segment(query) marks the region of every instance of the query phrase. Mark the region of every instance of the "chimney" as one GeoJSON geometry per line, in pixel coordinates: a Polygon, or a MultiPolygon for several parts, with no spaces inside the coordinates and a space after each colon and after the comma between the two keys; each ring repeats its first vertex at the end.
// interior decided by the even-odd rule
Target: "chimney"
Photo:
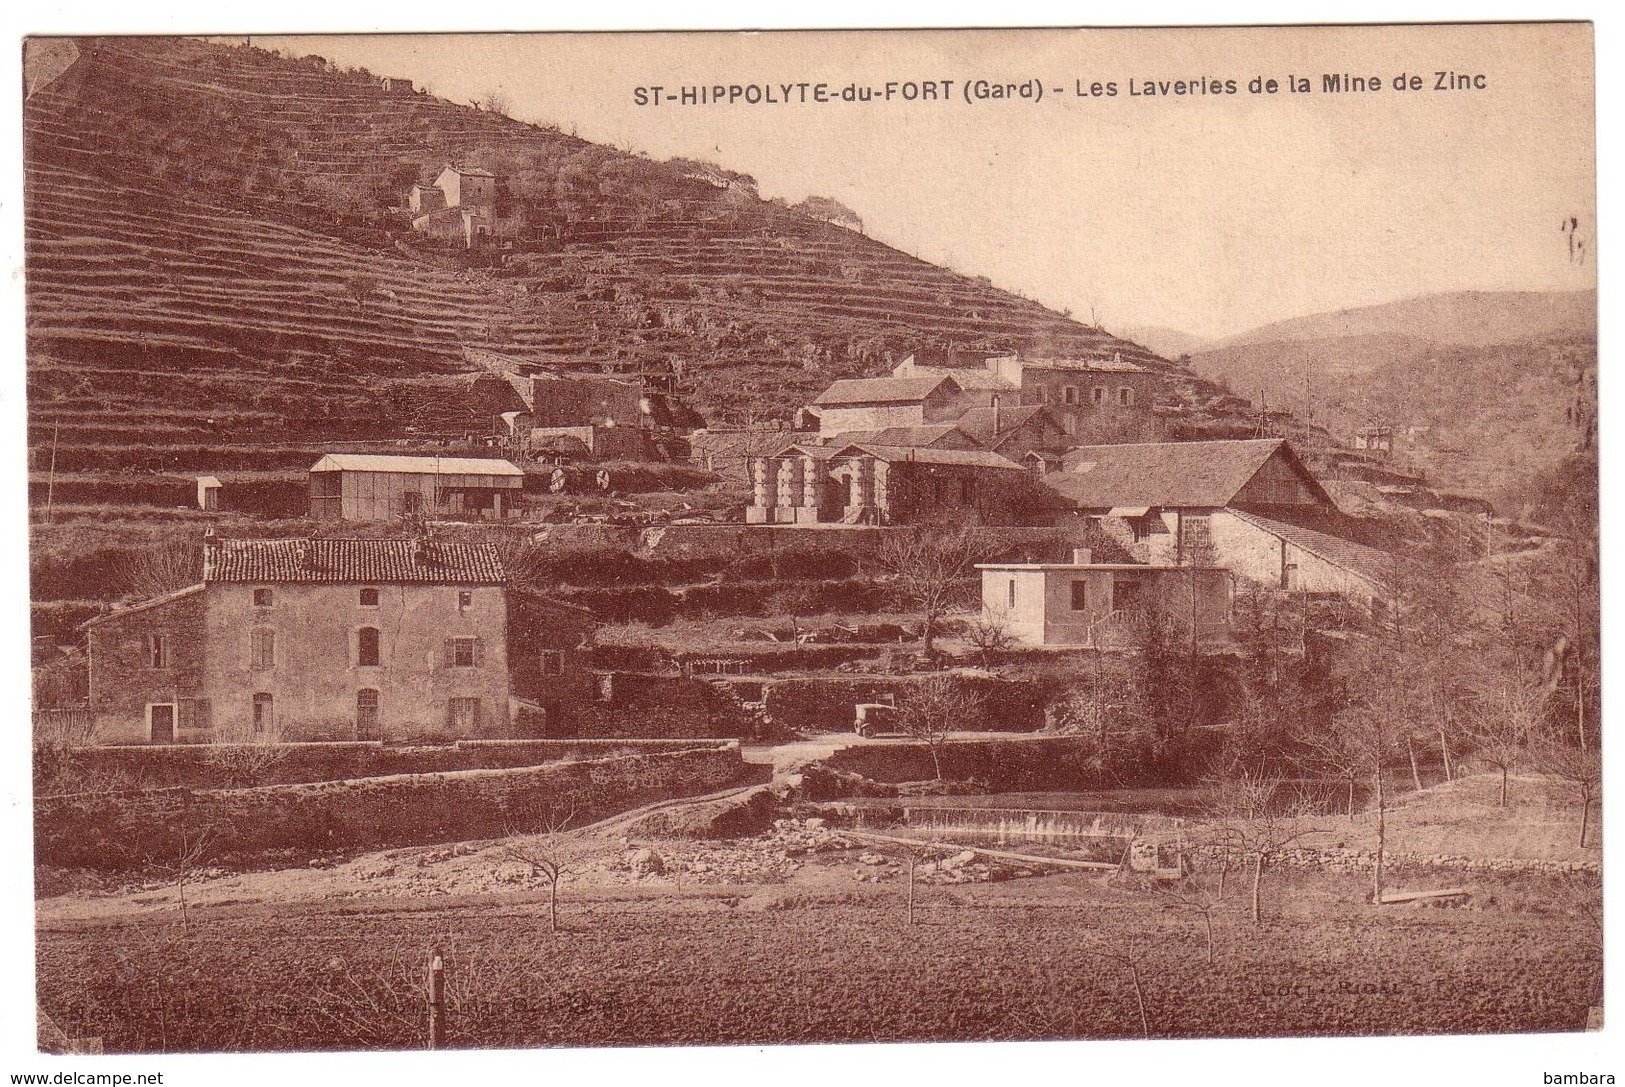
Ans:
{"type": "Polygon", "coordinates": [[[210,580],[218,564],[220,549],[220,539],[212,524],[206,531],[203,538],[203,577],[205,581],[210,580]]]}
{"type": "Polygon", "coordinates": [[[412,560],[415,565],[428,565],[430,559],[429,542],[424,536],[415,536],[412,542],[412,560]]]}
{"type": "Polygon", "coordinates": [[[1072,554],[1072,565],[1085,566],[1092,564],[1092,550],[1089,548],[1074,548],[1072,554]]]}

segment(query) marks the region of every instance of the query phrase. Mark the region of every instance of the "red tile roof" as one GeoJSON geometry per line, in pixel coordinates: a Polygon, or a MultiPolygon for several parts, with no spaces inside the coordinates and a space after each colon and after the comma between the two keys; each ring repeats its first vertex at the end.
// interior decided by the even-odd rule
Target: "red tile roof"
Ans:
{"type": "Polygon", "coordinates": [[[499,553],[493,545],[402,539],[288,539],[223,541],[215,548],[205,548],[205,582],[302,583],[417,583],[471,585],[504,584],[508,578],[499,553]]]}

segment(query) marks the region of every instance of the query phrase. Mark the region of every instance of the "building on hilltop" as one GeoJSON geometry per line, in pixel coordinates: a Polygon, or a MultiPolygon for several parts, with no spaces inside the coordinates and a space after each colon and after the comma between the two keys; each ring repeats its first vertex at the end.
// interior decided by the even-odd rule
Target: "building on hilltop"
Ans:
{"type": "Polygon", "coordinates": [[[413,215],[412,224],[414,230],[468,249],[482,248],[492,243],[499,233],[496,212],[497,180],[495,175],[483,169],[447,165],[430,185],[414,184],[408,195],[408,207],[413,215]]]}
{"type": "Polygon", "coordinates": [[[1284,439],[1261,439],[1103,445],[1075,448],[1044,470],[1039,481],[1055,498],[1060,521],[1083,518],[1123,544],[1138,561],[1171,565],[1217,565],[1257,583],[1281,590],[1337,594],[1370,601],[1386,592],[1388,557],[1384,552],[1305,524],[1343,529],[1344,519],[1330,496],[1284,439]]]}
{"type": "Polygon", "coordinates": [[[1206,649],[1228,646],[1233,593],[1230,573],[1216,567],[1095,563],[1087,549],[1079,549],[1070,563],[1026,563],[976,564],[982,575],[983,619],[1003,627],[1017,643],[1029,646],[1108,648],[1133,648],[1143,643],[1147,623],[1173,620],[1186,625],[1184,634],[1206,649]]]}
{"type": "Polygon", "coordinates": [[[507,460],[479,458],[330,453],[323,456],[310,470],[310,518],[319,521],[384,521],[419,515],[505,519],[522,513],[524,471],[507,460]]]}

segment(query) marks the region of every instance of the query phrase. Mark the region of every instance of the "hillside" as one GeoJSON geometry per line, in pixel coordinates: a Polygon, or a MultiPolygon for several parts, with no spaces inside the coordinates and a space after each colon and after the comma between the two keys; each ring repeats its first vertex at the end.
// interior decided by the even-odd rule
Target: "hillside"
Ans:
{"type": "Polygon", "coordinates": [[[1232,389],[1237,395],[1307,416],[1337,439],[1348,443],[1361,428],[1374,425],[1394,427],[1394,453],[1402,464],[1424,472],[1440,487],[1502,497],[1558,464],[1595,427],[1596,293],[1584,291],[1561,293],[1471,292],[1433,296],[1274,323],[1190,354],[1193,370],[1232,389]]]}
{"type": "Polygon", "coordinates": [[[25,107],[30,439],[40,469],[51,446],[57,471],[271,469],[300,464],[320,442],[400,434],[397,399],[383,394],[385,379],[468,370],[468,348],[524,360],[557,359],[628,371],[675,370],[700,409],[718,421],[782,417],[835,377],[876,374],[910,351],[981,347],[1123,357],[1178,376],[1169,395],[1200,407],[1215,391],[1146,349],[880,244],[852,230],[758,198],[748,178],[702,164],[652,161],[418,92],[387,91],[373,74],[257,50],[182,39],[81,39],[40,51],[25,107]],[[502,176],[498,209],[518,223],[516,252],[500,262],[426,246],[402,209],[407,188],[451,161],[483,165],[502,176]]]}

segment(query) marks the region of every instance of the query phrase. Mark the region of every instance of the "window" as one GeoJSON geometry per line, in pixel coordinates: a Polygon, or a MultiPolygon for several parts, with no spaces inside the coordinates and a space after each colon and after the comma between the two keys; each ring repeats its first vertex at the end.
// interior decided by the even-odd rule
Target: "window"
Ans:
{"type": "Polygon", "coordinates": [[[1066,404],[1075,404],[1079,403],[1079,389],[1074,386],[1068,385],[1062,387],[1063,401],[1066,404]]]}
{"type": "Polygon", "coordinates": [[[472,637],[454,637],[446,639],[445,648],[445,664],[449,667],[478,667],[482,662],[482,647],[480,639],[472,637]]]}
{"type": "Polygon", "coordinates": [[[406,513],[422,512],[423,505],[421,492],[415,491],[407,491],[402,493],[403,508],[406,513]]]}
{"type": "Polygon", "coordinates": [[[458,606],[460,610],[465,610],[471,607],[473,602],[473,596],[472,591],[463,590],[458,592],[458,606]]]}
{"type": "Polygon", "coordinates": [[[378,629],[373,627],[363,627],[358,630],[358,645],[357,666],[371,667],[380,665],[380,633],[378,629]]]}
{"type": "Polygon", "coordinates": [[[1070,582],[1070,608],[1074,611],[1083,611],[1087,609],[1087,593],[1086,589],[1087,583],[1085,579],[1075,579],[1070,582]]]}
{"type": "Polygon", "coordinates": [[[273,590],[266,588],[258,588],[253,590],[253,602],[255,607],[271,607],[273,603],[273,590]]]}
{"type": "Polygon", "coordinates": [[[448,699],[448,727],[455,732],[473,732],[481,726],[481,702],[479,698],[460,697],[448,699]]]}
{"type": "Polygon", "coordinates": [[[262,692],[253,694],[252,703],[252,731],[255,736],[262,736],[272,731],[274,726],[273,715],[273,696],[269,693],[262,692]]]}
{"type": "Polygon", "coordinates": [[[1016,606],[1016,598],[1017,586],[1016,579],[1012,578],[1008,582],[1008,607],[1012,609],[1016,606]]]}
{"type": "Polygon", "coordinates": [[[164,634],[154,633],[148,635],[148,647],[151,668],[164,668],[168,666],[167,638],[164,634]]]}
{"type": "Polygon", "coordinates": [[[1134,390],[1130,387],[1120,387],[1117,391],[1117,403],[1122,406],[1128,406],[1132,405],[1134,397],[1134,390]]]}
{"type": "Polygon", "coordinates": [[[562,653],[558,651],[543,651],[541,655],[542,674],[547,675],[560,675],[563,671],[562,653]]]}
{"type": "Polygon", "coordinates": [[[251,631],[251,669],[268,669],[273,667],[275,662],[275,640],[274,631],[268,628],[256,627],[251,631]]]}
{"type": "Polygon", "coordinates": [[[1037,404],[1046,404],[1048,399],[1046,387],[1041,385],[1034,388],[1037,395],[1037,404]]]}
{"type": "Polygon", "coordinates": [[[358,739],[370,740],[379,738],[379,691],[370,688],[358,690],[356,700],[356,733],[358,739]]]}
{"type": "Polygon", "coordinates": [[[959,485],[959,496],[960,504],[965,505],[973,504],[975,497],[975,491],[973,481],[968,478],[961,478],[959,485]]]}
{"type": "Polygon", "coordinates": [[[1091,389],[1091,402],[1095,405],[1100,405],[1105,402],[1106,394],[1106,389],[1101,386],[1096,386],[1091,389]]]}
{"type": "Polygon", "coordinates": [[[359,604],[362,606],[378,606],[380,602],[379,589],[375,588],[361,588],[359,591],[359,604]]]}

